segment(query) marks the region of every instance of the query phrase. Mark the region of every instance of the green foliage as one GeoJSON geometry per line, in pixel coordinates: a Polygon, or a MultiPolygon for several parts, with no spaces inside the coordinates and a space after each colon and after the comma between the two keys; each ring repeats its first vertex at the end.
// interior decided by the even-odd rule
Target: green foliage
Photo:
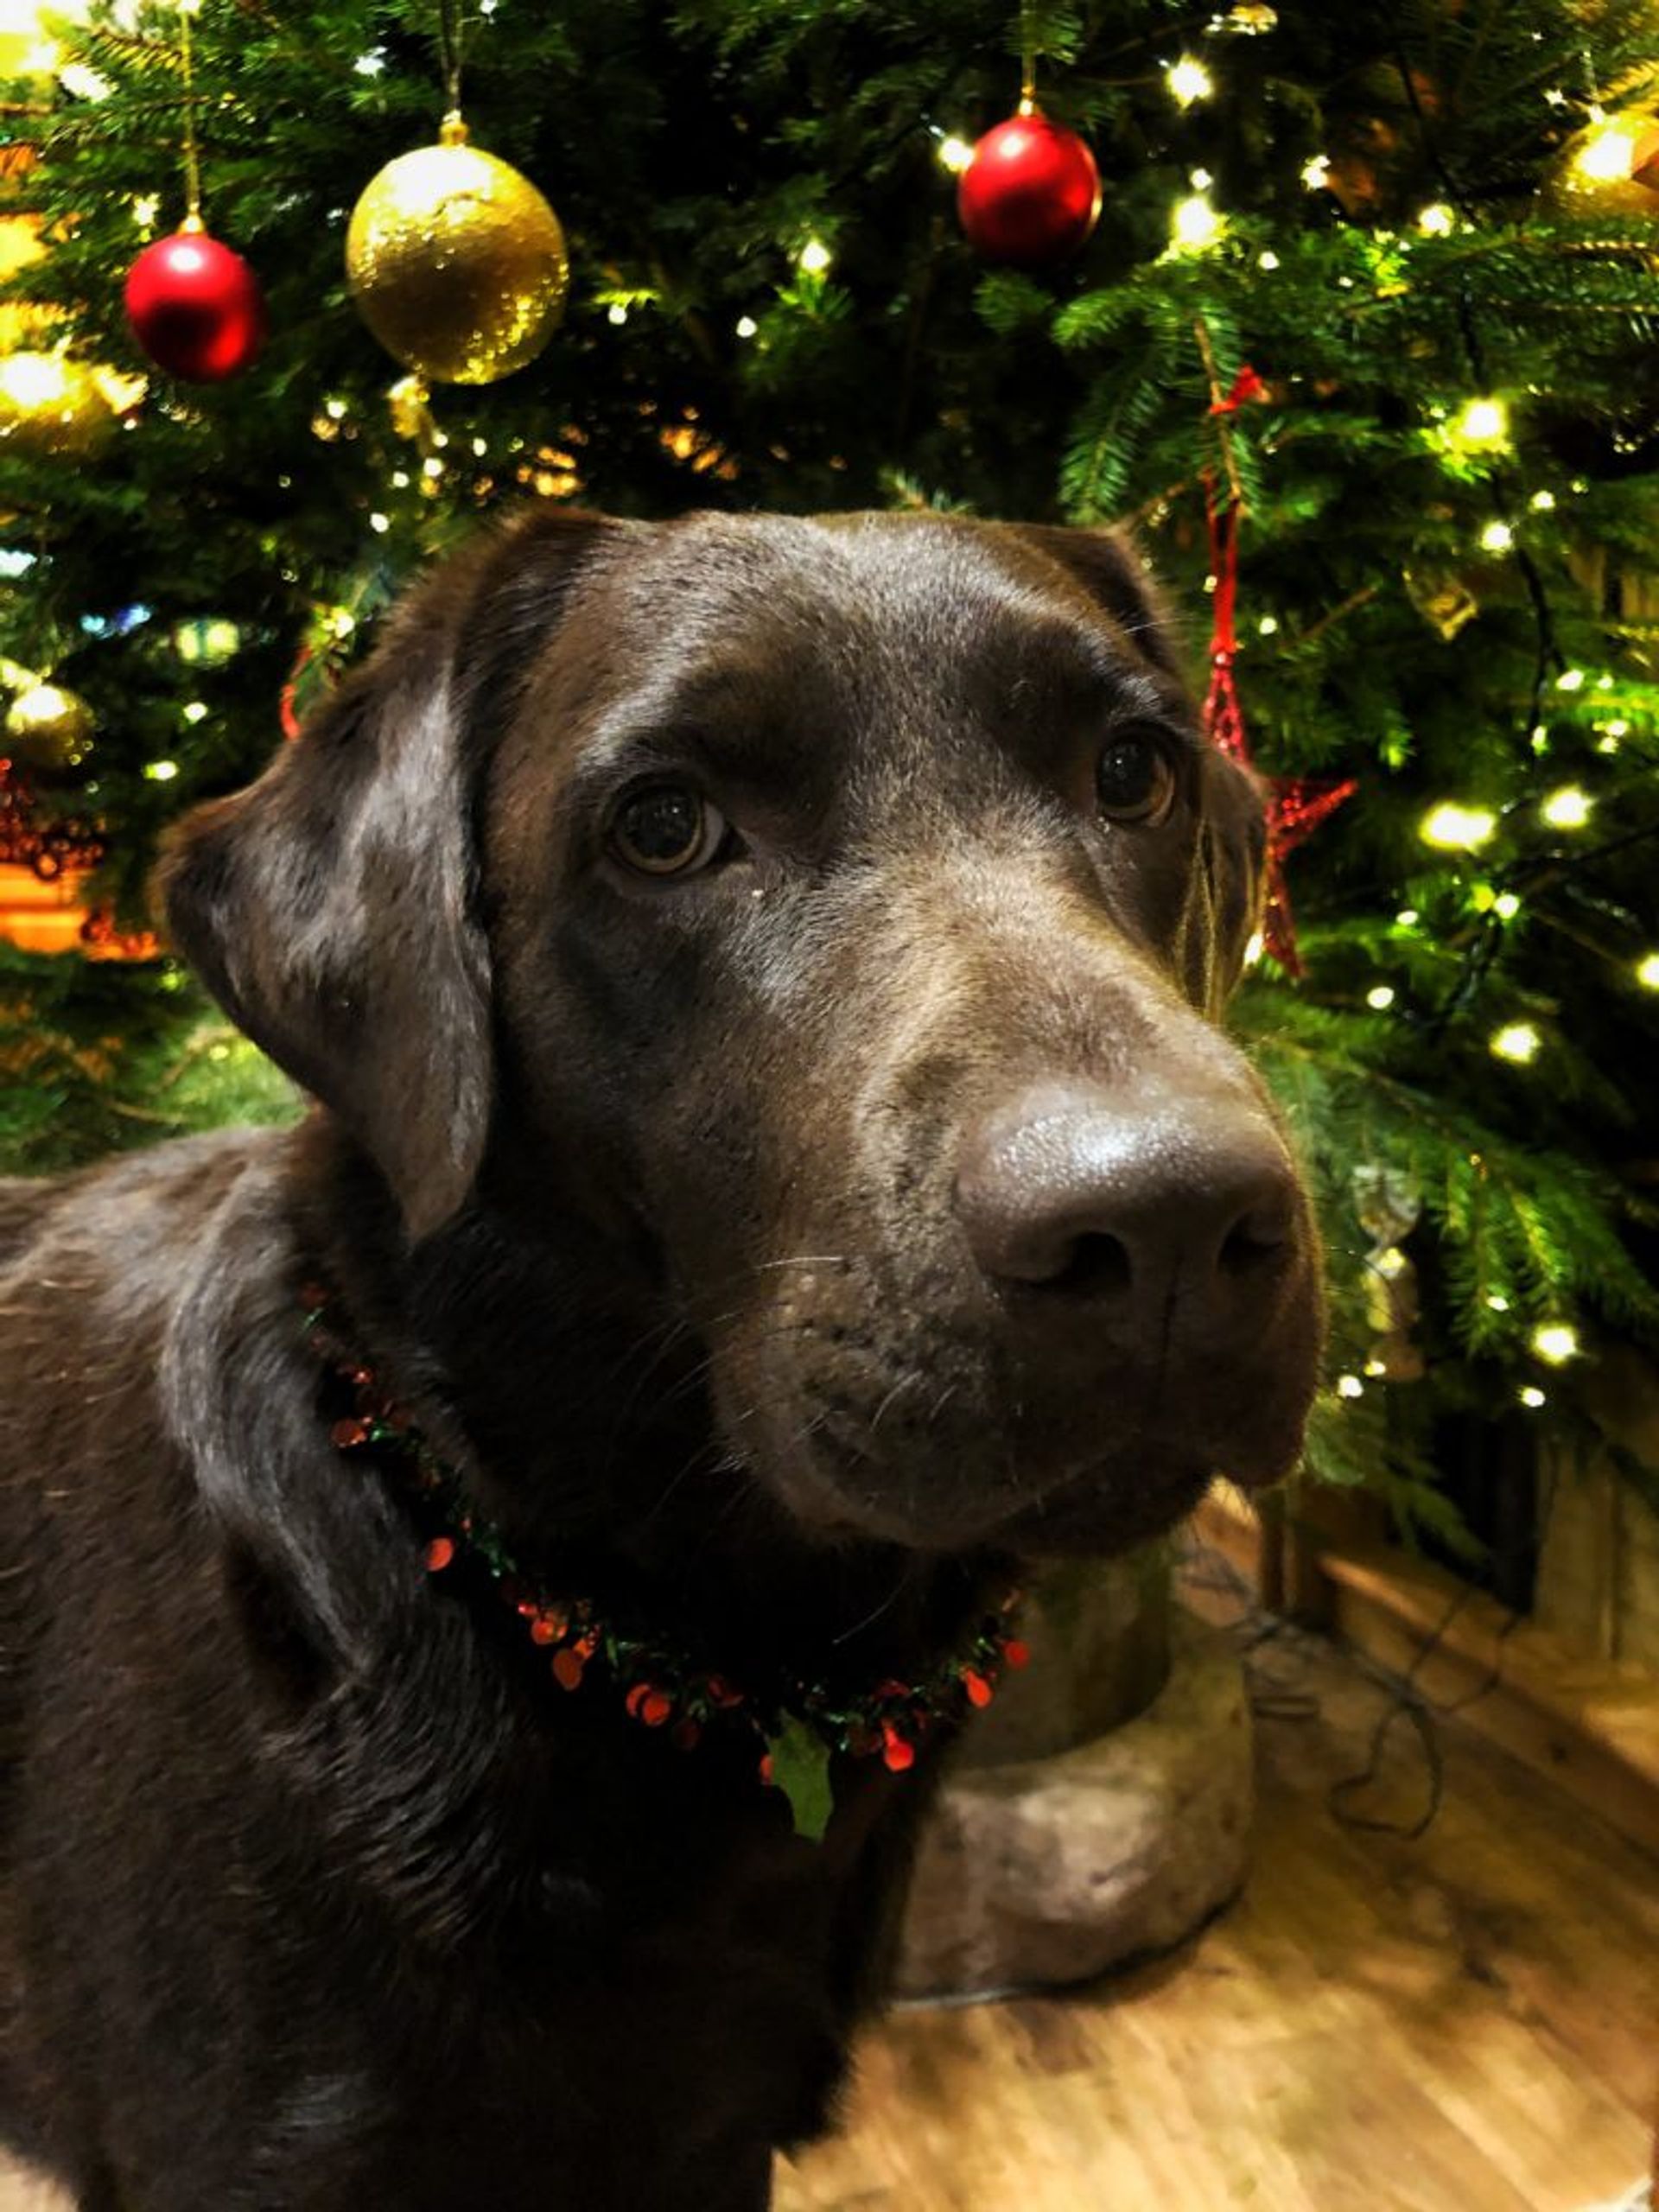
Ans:
{"type": "MultiPolygon", "coordinates": [[[[505,501],[571,495],[625,512],[898,505],[1086,522],[1129,516],[1188,617],[1195,675],[1203,676],[1205,474],[1244,493],[1238,677],[1260,764],[1273,773],[1357,776],[1360,792],[1291,863],[1308,980],[1258,971],[1240,1019],[1308,1154],[1332,1249],[1333,1374],[1363,1375],[1372,1328],[1352,1169],[1387,1164],[1419,1191],[1427,1380],[1322,1402],[1310,1458],[1329,1479],[1382,1481],[1410,1524],[1445,1534],[1430,1462],[1438,1412],[1512,1409],[1519,1389],[1547,1386],[1546,1425],[1577,1421],[1573,1376],[1540,1369],[1529,1338],[1540,1322],[1653,1333],[1659,994],[1637,987],[1636,962],[1658,947],[1659,416],[1651,215],[1606,210],[1559,188],[1595,79],[1630,97],[1659,81],[1649,0],[1605,0],[1591,18],[1535,0],[1413,0],[1366,12],[1286,0],[1265,35],[1165,0],[1070,0],[1031,10],[1045,105],[1092,138],[1106,209],[1088,249],[1058,271],[985,270],[957,235],[937,144],[999,121],[1017,96],[1020,11],[1007,1],[572,0],[555,12],[507,0],[472,27],[466,105],[475,138],[541,181],[567,223],[575,276],[567,326],[537,364],[503,385],[433,402],[447,444],[425,453],[396,434],[384,396],[395,374],[352,312],[340,264],[346,213],[380,163],[433,136],[441,105],[428,0],[298,0],[278,10],[208,0],[196,22],[208,215],[265,277],[273,336],[255,371],[222,388],[151,382],[136,423],[84,467],[0,452],[14,582],[0,608],[0,652],[83,690],[100,716],[91,783],[48,798],[99,809],[112,831],[108,889],[132,912],[156,834],[182,805],[241,783],[276,743],[284,683],[302,709],[416,562],[505,501]],[[1427,844],[1426,812],[1450,800],[1493,817],[1478,850],[1427,844]],[[183,659],[178,626],[207,616],[237,624],[239,650],[213,666],[183,659]],[[1220,226],[1207,245],[1173,246],[1172,215],[1202,170],[1220,226]],[[1205,60],[1216,97],[1179,108],[1162,73],[1185,50],[1205,60]],[[1205,345],[1223,391],[1248,362],[1265,395],[1216,418],[1205,345]],[[1502,402],[1509,435],[1483,442],[1459,426],[1472,398],[1502,402]],[[1550,819],[1549,794],[1575,785],[1593,802],[1584,827],[1550,819]],[[1537,1033],[1529,1064],[1495,1057],[1491,1040],[1518,1024],[1537,1033]],[[830,249],[827,271],[801,267],[809,238],[830,249]]],[[[54,251],[13,289],[55,305],[83,357],[139,368],[118,305],[143,194],[176,219],[175,11],[124,0],[73,40],[110,87],[100,100],[56,89],[6,125],[45,156],[13,192],[54,226],[54,251]]],[[[210,1033],[171,976],[69,964],[9,985],[40,1055],[9,1042],[0,1154],[40,1167],[217,1111],[192,1071],[245,1071],[183,1044],[210,1033]]]]}
{"type": "Polygon", "coordinates": [[[65,1173],[98,1156],[235,1122],[279,1123],[295,1119],[302,1103],[293,1086],[212,1007],[175,963],[156,960],[130,968],[60,957],[34,957],[0,945],[0,1154],[10,1173],[65,1173]]]}

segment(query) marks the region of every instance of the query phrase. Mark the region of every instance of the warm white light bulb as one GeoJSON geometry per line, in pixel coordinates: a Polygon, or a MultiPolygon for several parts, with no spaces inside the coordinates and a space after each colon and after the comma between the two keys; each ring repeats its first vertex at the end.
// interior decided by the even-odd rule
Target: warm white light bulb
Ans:
{"type": "Polygon", "coordinates": [[[1553,1365],[1562,1365],[1579,1356],[1580,1346],[1576,1330],[1569,1324],[1556,1322],[1542,1324],[1533,1331],[1530,1340],[1532,1350],[1538,1357],[1553,1365]]]}
{"type": "Polygon", "coordinates": [[[1473,850],[1489,840],[1497,825],[1497,816],[1488,809],[1465,807],[1452,801],[1437,805],[1425,818],[1419,830],[1423,842],[1444,849],[1473,850]]]}
{"type": "Polygon", "coordinates": [[[1573,156],[1573,168],[1580,176],[1589,181],[1604,183],[1626,180],[1631,175],[1637,152],[1637,137],[1630,129],[1617,120],[1604,121],[1587,137],[1573,156]]]}
{"type": "Polygon", "coordinates": [[[1187,251],[1200,251],[1213,243],[1222,228],[1222,219],[1205,194],[1200,191],[1177,203],[1171,218],[1174,245],[1187,251]]]}
{"type": "Polygon", "coordinates": [[[1209,71],[1201,61],[1190,55],[1184,55],[1166,67],[1166,78],[1172,96],[1183,109],[1198,100],[1210,98],[1214,92],[1214,82],[1209,71]]]}
{"type": "Polygon", "coordinates": [[[1560,788],[1548,796],[1540,809],[1543,820],[1554,828],[1570,830],[1583,829],[1589,823],[1593,810],[1593,802],[1588,794],[1575,785],[1560,788]]]}
{"type": "Polygon", "coordinates": [[[1496,448],[1508,442],[1510,426],[1508,409],[1500,398],[1487,397],[1471,399],[1458,415],[1453,425],[1453,435],[1459,443],[1472,448],[1496,448]]]}
{"type": "Polygon", "coordinates": [[[1529,1022],[1518,1022],[1506,1026],[1495,1033],[1490,1041],[1490,1049],[1495,1056],[1517,1065],[1529,1065],[1535,1058],[1541,1046],[1541,1039],[1536,1028],[1529,1022]]]}

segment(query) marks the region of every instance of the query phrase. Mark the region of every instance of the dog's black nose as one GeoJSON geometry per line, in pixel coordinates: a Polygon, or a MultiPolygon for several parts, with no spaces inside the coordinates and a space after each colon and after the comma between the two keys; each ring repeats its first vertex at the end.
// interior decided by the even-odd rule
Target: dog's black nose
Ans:
{"type": "Polygon", "coordinates": [[[1267,1116],[1249,1097],[1135,1085],[1121,1094],[1104,1088],[1050,1085],[1029,1090],[969,1131],[959,1162],[955,1198],[973,1255],[986,1275],[1157,1315],[1160,1325],[1170,1297],[1185,1301],[1195,1322],[1214,1315],[1218,1305],[1243,1320],[1246,1287],[1278,1268],[1293,1243],[1298,1213],[1297,1184],[1289,1156],[1267,1116]]]}

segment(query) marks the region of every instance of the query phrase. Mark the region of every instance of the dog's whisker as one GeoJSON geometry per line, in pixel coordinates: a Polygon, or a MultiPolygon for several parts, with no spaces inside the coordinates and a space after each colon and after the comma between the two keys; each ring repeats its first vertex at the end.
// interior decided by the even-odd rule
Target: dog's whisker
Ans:
{"type": "Polygon", "coordinates": [[[907,1554],[904,1569],[883,1599],[864,1618],[830,1638],[831,1646],[838,1647],[868,1628],[891,1611],[906,1591],[913,1585],[917,1578],[917,1558],[907,1554]]]}
{"type": "MultiPolygon", "coordinates": [[[[612,1421],[611,1432],[613,1442],[620,1439],[628,1416],[635,1410],[652,1382],[678,1345],[682,1337],[690,1335],[689,1323],[677,1324],[674,1333],[664,1340],[624,1393],[620,1393],[611,1401],[612,1421]]],[[[612,1389],[620,1389],[620,1374],[613,1378],[612,1389]]],[[[706,1357],[697,1365],[706,1367],[706,1357]]]]}
{"type": "Polygon", "coordinates": [[[689,1332],[692,1325],[690,1316],[677,1313],[642,1333],[617,1359],[607,1373],[607,1387],[620,1386],[635,1362],[644,1355],[650,1354],[645,1371],[649,1375],[683,1334],[689,1332]]]}
{"type": "Polygon", "coordinates": [[[927,1415],[925,1426],[931,1428],[936,1424],[946,1407],[957,1393],[958,1385],[953,1382],[947,1384],[934,1402],[927,1415]]]}
{"type": "Polygon", "coordinates": [[[905,1375],[899,1378],[883,1397],[869,1423],[869,1434],[873,1437],[887,1411],[902,1394],[920,1378],[912,1375],[905,1375]]]}

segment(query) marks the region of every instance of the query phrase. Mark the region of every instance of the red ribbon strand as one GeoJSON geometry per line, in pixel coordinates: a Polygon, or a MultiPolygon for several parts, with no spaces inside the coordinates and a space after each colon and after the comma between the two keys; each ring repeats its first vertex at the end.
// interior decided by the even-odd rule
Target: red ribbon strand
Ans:
{"type": "MultiPolygon", "coordinates": [[[[1299,778],[1268,779],[1268,847],[1262,933],[1265,949],[1289,976],[1298,980],[1306,972],[1299,950],[1284,863],[1287,856],[1358,789],[1352,778],[1333,784],[1299,778]]],[[[1217,747],[1249,770],[1254,766],[1236,682],[1238,500],[1217,501],[1212,476],[1205,476],[1214,596],[1214,618],[1211,651],[1211,675],[1204,708],[1205,724],[1217,747]]],[[[1249,368],[1241,370],[1229,397],[1212,405],[1211,414],[1230,412],[1261,388],[1262,380],[1249,368]]]]}

